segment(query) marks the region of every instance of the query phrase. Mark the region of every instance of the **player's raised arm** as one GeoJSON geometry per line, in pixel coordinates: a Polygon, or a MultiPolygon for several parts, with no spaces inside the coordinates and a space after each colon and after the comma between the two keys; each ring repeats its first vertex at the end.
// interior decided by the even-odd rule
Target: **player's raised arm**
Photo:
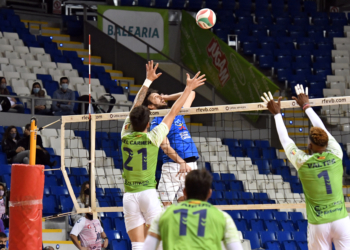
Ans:
{"type": "Polygon", "coordinates": [[[330,137],[330,133],[327,130],[322,121],[319,117],[314,111],[311,107],[309,101],[308,92],[308,88],[305,89],[305,93],[303,86],[298,84],[298,85],[295,86],[296,94],[297,92],[297,97],[292,97],[305,112],[308,116],[310,120],[314,127],[317,127],[322,128],[330,137]]]}
{"type": "Polygon", "coordinates": [[[203,85],[205,83],[206,79],[204,74],[200,76],[199,77],[200,73],[199,71],[192,79],[190,77],[188,73],[187,76],[187,82],[186,87],[180,98],[175,102],[170,111],[164,118],[162,122],[166,124],[170,130],[174,119],[185,103],[187,99],[193,90],[194,90],[198,87],[203,85]]]}
{"type": "Polygon", "coordinates": [[[268,96],[265,92],[264,95],[266,97],[261,97],[262,99],[265,103],[270,112],[274,115],[276,126],[280,141],[284,149],[286,149],[289,144],[294,143],[294,142],[289,136],[281,114],[281,104],[280,104],[282,97],[279,97],[277,102],[276,103],[273,99],[272,93],[268,92],[268,96]]]}
{"type": "Polygon", "coordinates": [[[163,73],[160,73],[156,74],[156,71],[159,65],[158,62],[154,67],[153,60],[150,60],[146,65],[146,79],[140,90],[135,98],[133,106],[130,111],[134,108],[138,106],[142,105],[148,90],[153,81],[157,79],[163,73]]]}
{"type": "MultiPolygon", "coordinates": [[[[162,98],[166,101],[175,101],[181,96],[183,92],[180,92],[175,94],[169,95],[161,95],[162,98]]],[[[193,91],[192,91],[182,107],[187,108],[191,107],[192,104],[195,98],[195,94],[197,94],[193,91]]]]}

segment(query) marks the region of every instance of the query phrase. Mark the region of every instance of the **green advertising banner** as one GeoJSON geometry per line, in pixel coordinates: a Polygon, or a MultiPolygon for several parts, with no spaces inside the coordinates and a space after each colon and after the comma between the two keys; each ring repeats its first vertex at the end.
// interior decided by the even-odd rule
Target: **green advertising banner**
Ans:
{"type": "MultiPolygon", "coordinates": [[[[181,36],[181,54],[182,62],[188,67],[195,72],[200,71],[205,74],[208,81],[215,86],[215,88],[225,99],[233,104],[240,104],[256,102],[261,102],[260,98],[263,92],[269,91],[273,94],[279,88],[263,74],[224,42],[208,30],[205,30],[198,27],[193,17],[185,11],[182,11],[181,36]]],[[[249,115],[249,118],[253,121],[257,121],[259,114],[249,115]]],[[[241,110],[244,111],[244,104],[241,110]]]]}
{"type": "MultiPolygon", "coordinates": [[[[168,32],[169,34],[168,25],[169,15],[168,10],[139,7],[123,7],[102,5],[98,5],[98,12],[136,36],[145,42],[151,45],[166,55],[169,55],[169,47],[168,32]]],[[[122,30],[120,29],[115,30],[115,25],[102,17],[98,16],[98,28],[113,38],[115,37],[115,33],[117,33],[117,38],[119,42],[128,48],[139,54],[145,58],[147,58],[147,46],[122,30]]],[[[150,58],[157,60],[164,60],[164,57],[150,48],[150,58]]]]}

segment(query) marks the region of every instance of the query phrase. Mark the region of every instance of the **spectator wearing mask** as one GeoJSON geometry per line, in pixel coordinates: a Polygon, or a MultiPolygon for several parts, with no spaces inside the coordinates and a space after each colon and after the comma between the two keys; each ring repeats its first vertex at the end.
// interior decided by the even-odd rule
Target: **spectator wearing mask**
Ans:
{"type": "Polygon", "coordinates": [[[7,235],[3,232],[0,232],[0,250],[8,250],[8,248],[6,247],[8,239],[7,235]]]}
{"type": "MultiPolygon", "coordinates": [[[[10,103],[10,110],[9,110],[2,105],[1,104],[1,109],[0,111],[4,111],[4,112],[8,111],[11,112],[11,110],[18,113],[24,113],[24,109],[23,105],[19,104],[16,104],[16,101],[17,102],[15,98],[7,97],[10,103]]],[[[10,93],[8,89],[7,88],[7,82],[5,77],[0,77],[0,94],[3,95],[10,95],[10,93]]],[[[1,100],[4,100],[4,97],[2,97],[1,100]]]]}
{"type": "MultiPolygon", "coordinates": [[[[77,200],[78,203],[80,208],[85,208],[89,203],[89,193],[90,195],[89,182],[87,181],[82,184],[80,194],[77,200]]],[[[74,214],[70,216],[73,221],[73,223],[76,223],[79,219],[84,217],[86,215],[84,214],[74,214]]],[[[96,200],[96,206],[99,207],[99,203],[97,199],[96,200]]],[[[72,212],[72,213],[76,213],[76,210],[74,206],[72,212]]]]}
{"type": "Polygon", "coordinates": [[[60,84],[61,88],[55,91],[53,95],[53,99],[57,99],[66,100],[68,101],[54,101],[52,102],[52,106],[53,114],[56,116],[69,115],[73,115],[75,114],[73,110],[74,106],[74,104],[75,96],[74,91],[68,88],[69,82],[68,78],[63,76],[60,80],[60,84]]]}
{"type": "MultiPolygon", "coordinates": [[[[48,166],[52,167],[56,165],[56,161],[52,162],[50,160],[50,156],[48,152],[44,149],[42,142],[41,136],[37,134],[36,159],[36,164],[48,165],[48,166]]],[[[18,141],[17,146],[22,147],[29,153],[30,147],[30,131],[31,125],[27,124],[25,127],[24,133],[24,137],[18,141]]]]}
{"type": "Polygon", "coordinates": [[[45,92],[41,87],[40,83],[38,82],[34,82],[32,86],[31,96],[43,98],[41,99],[35,99],[34,102],[35,114],[44,115],[48,115],[52,114],[51,110],[46,108],[46,100],[44,100],[45,98],[45,92]]]}
{"type": "Polygon", "coordinates": [[[100,221],[96,218],[94,221],[92,213],[87,213],[84,217],[80,218],[75,224],[70,234],[71,240],[72,238],[73,243],[78,249],[83,250],[90,250],[88,249],[101,250],[103,246],[103,248],[107,248],[108,244],[108,239],[102,228],[100,221]],[[80,241],[79,243],[78,237],[79,235],[80,241]]]}
{"type": "Polygon", "coordinates": [[[7,155],[7,159],[8,163],[23,163],[23,159],[24,160],[27,161],[24,163],[29,163],[29,159],[24,159],[26,157],[26,153],[22,153],[26,150],[22,147],[18,147],[16,143],[20,140],[20,136],[15,126],[10,126],[6,129],[2,142],[2,148],[3,152],[7,155]]]}

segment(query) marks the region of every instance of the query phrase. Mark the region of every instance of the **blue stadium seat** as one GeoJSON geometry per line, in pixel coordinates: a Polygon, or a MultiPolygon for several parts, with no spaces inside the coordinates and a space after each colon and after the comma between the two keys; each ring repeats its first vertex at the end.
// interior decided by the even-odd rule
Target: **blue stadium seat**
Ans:
{"type": "Polygon", "coordinates": [[[203,4],[202,0],[189,0],[188,3],[188,4],[187,8],[191,10],[200,10],[202,7],[202,2],[203,4]]]}
{"type": "Polygon", "coordinates": [[[119,239],[121,240],[112,240],[112,243],[111,250],[129,250],[129,244],[130,244],[127,240],[123,239],[119,239]]]}
{"type": "Polygon", "coordinates": [[[266,220],[273,220],[274,218],[273,211],[269,210],[265,210],[263,211],[258,211],[258,215],[259,219],[266,220]]]}
{"type": "Polygon", "coordinates": [[[308,250],[308,243],[306,242],[297,242],[297,244],[300,250],[308,250]]]}
{"type": "Polygon", "coordinates": [[[58,186],[58,184],[56,176],[45,176],[45,186],[58,186]]]}
{"type": "Polygon", "coordinates": [[[259,249],[260,247],[260,240],[258,232],[254,231],[247,231],[243,232],[244,239],[248,239],[250,242],[251,248],[254,249],[259,249]]]}
{"type": "Polygon", "coordinates": [[[253,197],[252,193],[248,192],[242,192],[241,195],[241,199],[252,200],[253,198],[253,197]]]}
{"type": "Polygon", "coordinates": [[[228,10],[232,10],[235,9],[235,0],[222,0],[222,9],[228,10]]]}
{"type": "Polygon", "coordinates": [[[285,250],[298,250],[298,249],[297,245],[295,241],[284,241],[283,244],[285,250]]]}
{"type": "Polygon", "coordinates": [[[59,196],[64,195],[64,196],[68,196],[69,194],[68,189],[66,187],[58,186],[50,186],[50,188],[51,194],[59,196]]]}
{"type": "Polygon", "coordinates": [[[267,231],[279,231],[280,229],[277,221],[275,220],[265,220],[265,225],[267,229],[267,231]]]}
{"type": "Polygon", "coordinates": [[[242,139],[240,140],[239,141],[240,145],[244,148],[254,147],[254,144],[252,140],[242,139]]]}
{"type": "Polygon", "coordinates": [[[247,221],[244,219],[234,219],[235,224],[238,230],[241,231],[247,231],[249,230],[247,221]]]}
{"type": "Polygon", "coordinates": [[[224,138],[222,141],[223,144],[228,146],[231,147],[239,147],[238,141],[239,140],[235,139],[224,138]]]}
{"type": "Polygon", "coordinates": [[[309,1],[304,1],[304,12],[306,12],[309,16],[317,12],[317,3],[314,1],[307,0],[309,1]]]}
{"type": "Polygon", "coordinates": [[[259,219],[252,219],[251,221],[250,219],[250,224],[252,231],[263,231],[265,230],[264,221],[259,219]]]}
{"type": "Polygon", "coordinates": [[[271,162],[272,172],[275,173],[276,173],[277,168],[283,166],[285,166],[285,163],[283,159],[272,159],[271,162]]]}
{"type": "Polygon", "coordinates": [[[234,199],[238,199],[237,200],[241,198],[241,193],[236,191],[225,191],[224,194],[224,198],[226,199],[230,199],[230,200],[234,199]]]}
{"type": "Polygon", "coordinates": [[[51,194],[50,189],[49,187],[44,187],[44,195],[47,196],[51,194]]]}
{"type": "Polygon", "coordinates": [[[295,193],[303,193],[303,191],[302,184],[300,183],[292,183],[291,188],[292,192],[295,193]]]}
{"type": "Polygon", "coordinates": [[[226,211],[232,218],[233,219],[241,219],[242,217],[241,212],[237,210],[228,210],[230,211],[226,211]]]}
{"type": "Polygon", "coordinates": [[[213,178],[213,181],[220,181],[221,180],[220,175],[219,173],[211,173],[213,178]]]}
{"type": "Polygon", "coordinates": [[[235,176],[234,174],[226,173],[222,173],[221,176],[221,180],[226,181],[228,181],[235,180],[235,176]]]}
{"type": "Polygon", "coordinates": [[[212,191],[211,199],[223,199],[222,192],[216,191],[212,191]]]}
{"type": "Polygon", "coordinates": [[[261,156],[259,148],[255,147],[250,147],[252,148],[246,148],[246,152],[248,157],[253,158],[261,158],[261,156]]]}
{"type": "Polygon", "coordinates": [[[53,195],[48,195],[50,196],[44,196],[43,199],[43,215],[46,216],[53,215],[59,213],[58,205],[56,199],[53,195]]]}
{"type": "Polygon", "coordinates": [[[259,233],[260,235],[261,243],[261,247],[266,248],[266,243],[269,242],[277,241],[276,236],[274,232],[266,231],[261,231],[261,229],[259,233]]]}
{"type": "Polygon", "coordinates": [[[262,158],[268,160],[272,160],[277,158],[276,151],[276,149],[274,148],[270,148],[266,149],[263,149],[262,151],[263,155],[262,153],[262,158]]]}
{"type": "Polygon", "coordinates": [[[134,1],[132,0],[121,0],[121,4],[120,2],[121,6],[132,6],[134,1]]]}
{"type": "Polygon", "coordinates": [[[265,140],[255,140],[254,142],[256,147],[263,148],[269,148],[270,146],[270,145],[269,141],[265,140]]]}
{"type": "Polygon", "coordinates": [[[256,14],[256,20],[258,24],[270,26],[273,23],[271,15],[265,15],[257,16],[256,14]]]}
{"type": "Polygon", "coordinates": [[[256,200],[267,200],[269,199],[267,193],[253,193],[255,201],[256,200]]]}
{"type": "Polygon", "coordinates": [[[104,214],[108,217],[113,218],[122,218],[124,217],[122,212],[107,212],[104,214]]]}
{"type": "Polygon", "coordinates": [[[150,7],[151,1],[152,0],[138,0],[138,6],[146,7],[150,7]]]}
{"type": "Polygon", "coordinates": [[[287,231],[282,231],[284,232],[277,231],[276,233],[278,241],[282,242],[285,241],[291,241],[292,239],[292,233],[287,231]]]}
{"type": "Polygon", "coordinates": [[[73,202],[70,196],[67,196],[61,195],[59,198],[61,206],[62,213],[64,213],[71,212],[73,208],[73,202]]]}
{"type": "Polygon", "coordinates": [[[275,217],[277,221],[284,221],[289,220],[288,214],[285,212],[274,212],[274,217],[275,217]]]}
{"type": "Polygon", "coordinates": [[[307,233],[304,231],[295,231],[297,232],[292,232],[293,236],[293,239],[297,242],[307,242],[307,233]]]}
{"type": "Polygon", "coordinates": [[[272,55],[260,55],[258,59],[259,59],[259,66],[264,69],[269,69],[273,67],[273,63],[274,59],[272,55]]]}
{"type": "Polygon", "coordinates": [[[186,2],[186,0],[173,0],[172,3],[172,8],[179,9],[183,9],[186,2]]]}
{"type": "Polygon", "coordinates": [[[284,221],[280,221],[281,227],[284,231],[288,231],[293,232],[291,231],[296,231],[296,230],[292,221],[288,220],[284,221]]]}
{"type": "Polygon", "coordinates": [[[281,243],[276,241],[274,242],[266,242],[266,244],[265,244],[268,250],[282,250],[282,248],[280,244],[281,243]]]}
{"type": "Polygon", "coordinates": [[[225,185],[224,183],[220,181],[221,182],[217,181],[214,181],[213,184],[214,189],[218,191],[225,191],[226,189],[225,185]]]}
{"type": "Polygon", "coordinates": [[[299,231],[303,232],[307,232],[308,221],[306,220],[298,220],[300,221],[296,221],[298,222],[296,223],[299,230],[299,231]]]}
{"type": "Polygon", "coordinates": [[[1,164],[0,167],[0,176],[5,175],[10,175],[11,173],[11,167],[12,169],[11,165],[5,164],[1,164]]]}
{"type": "Polygon", "coordinates": [[[72,168],[74,167],[70,168],[71,172],[71,175],[82,176],[88,176],[87,170],[84,168],[72,168]]]}
{"type": "Polygon", "coordinates": [[[304,220],[304,217],[302,213],[300,212],[289,212],[289,216],[292,221],[295,222],[299,220],[304,220]]]}
{"type": "Polygon", "coordinates": [[[104,230],[114,230],[113,218],[107,217],[101,217],[101,222],[102,220],[104,230]]]}
{"type": "Polygon", "coordinates": [[[250,210],[248,211],[242,211],[242,213],[241,213],[243,218],[249,221],[250,220],[254,219],[258,219],[257,213],[254,211],[250,210]]]}
{"type": "Polygon", "coordinates": [[[255,164],[258,165],[259,173],[262,174],[270,174],[270,168],[268,160],[257,160],[256,159],[255,164]]]}
{"type": "Polygon", "coordinates": [[[243,191],[243,185],[241,181],[231,181],[230,183],[230,187],[231,191],[243,191]]]}

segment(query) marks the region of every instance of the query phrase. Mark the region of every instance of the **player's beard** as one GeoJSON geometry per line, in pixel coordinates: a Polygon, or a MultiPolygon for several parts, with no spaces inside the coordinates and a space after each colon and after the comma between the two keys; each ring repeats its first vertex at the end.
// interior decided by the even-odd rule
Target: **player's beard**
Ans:
{"type": "Polygon", "coordinates": [[[157,109],[168,109],[169,108],[167,104],[153,104],[156,108],[157,109]]]}

